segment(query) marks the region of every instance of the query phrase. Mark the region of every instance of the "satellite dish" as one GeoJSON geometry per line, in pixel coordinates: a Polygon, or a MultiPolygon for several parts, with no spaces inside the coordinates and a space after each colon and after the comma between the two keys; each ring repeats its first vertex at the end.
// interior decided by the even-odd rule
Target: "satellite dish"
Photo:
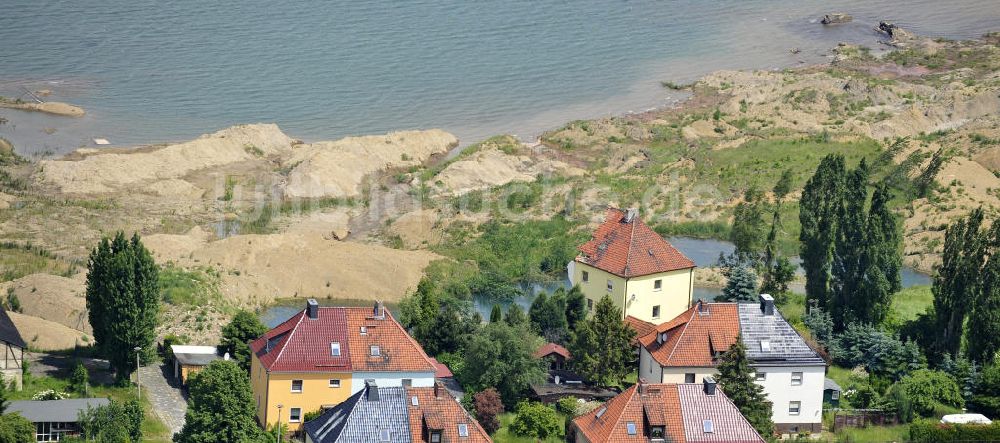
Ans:
{"type": "Polygon", "coordinates": [[[230,355],[227,351],[223,356],[224,360],[229,361],[230,359],[230,355]]]}

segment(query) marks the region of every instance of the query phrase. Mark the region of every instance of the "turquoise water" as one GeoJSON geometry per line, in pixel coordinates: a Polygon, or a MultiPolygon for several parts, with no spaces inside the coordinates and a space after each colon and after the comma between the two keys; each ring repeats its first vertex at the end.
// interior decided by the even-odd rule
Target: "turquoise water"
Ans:
{"type": "Polygon", "coordinates": [[[58,118],[0,109],[9,122],[0,131],[24,153],[64,152],[103,136],[118,145],[181,140],[237,123],[276,122],[288,133],[305,141],[410,128],[442,127],[459,135],[465,143],[504,131],[527,139],[572,119],[640,111],[669,104],[674,98],[658,84],[660,80],[684,82],[718,68],[771,68],[824,61],[830,47],[840,40],[879,46],[871,28],[880,19],[893,20],[917,32],[943,37],[974,37],[1000,23],[1000,7],[995,0],[918,1],[858,0],[686,0],[466,1],[462,0],[364,1],[248,1],[234,2],[122,0],[5,0],[0,11],[0,94],[18,96],[22,87],[53,90],[51,99],[79,104],[89,111],[83,119],[58,118]],[[831,10],[848,12],[857,17],[852,24],[826,29],[814,20],[831,10]]]}

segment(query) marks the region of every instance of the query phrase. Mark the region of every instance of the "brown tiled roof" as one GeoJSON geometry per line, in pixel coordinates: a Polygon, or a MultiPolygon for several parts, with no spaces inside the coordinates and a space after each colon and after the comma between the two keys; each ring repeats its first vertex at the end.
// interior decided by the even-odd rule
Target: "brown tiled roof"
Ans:
{"type": "Polygon", "coordinates": [[[461,404],[450,395],[443,385],[439,384],[435,387],[406,388],[408,399],[407,405],[412,439],[414,443],[429,443],[428,427],[440,429],[442,433],[442,442],[449,443],[469,442],[474,443],[492,443],[491,438],[472,416],[465,411],[461,404]],[[460,438],[458,429],[460,424],[467,425],[469,436],[460,438]],[[413,396],[417,398],[416,405],[412,400],[413,396]]]}
{"type": "Polygon", "coordinates": [[[573,420],[574,428],[592,442],[618,443],[623,442],[648,442],[649,426],[665,425],[666,441],[679,443],[700,442],[760,443],[765,442],[753,429],[739,411],[719,389],[713,396],[706,395],[701,384],[644,384],[641,394],[638,385],[633,386],[598,408],[573,420]],[[704,433],[703,420],[713,420],[713,433],[704,433]],[[636,430],[635,435],[628,435],[628,423],[634,423],[636,430]]]}
{"type": "Polygon", "coordinates": [[[567,360],[571,358],[570,352],[564,347],[555,343],[550,342],[542,346],[532,354],[536,358],[540,358],[544,357],[553,353],[560,355],[567,360]]]}
{"type": "Polygon", "coordinates": [[[445,364],[440,362],[433,357],[430,357],[430,362],[434,365],[436,369],[435,374],[435,378],[449,378],[454,376],[453,372],[445,364]]]}
{"type": "Polygon", "coordinates": [[[374,318],[372,308],[341,308],[346,310],[351,351],[351,362],[354,372],[436,372],[436,367],[419,344],[413,339],[393,317],[389,311],[385,310],[383,319],[374,318]],[[379,356],[371,356],[371,346],[379,346],[379,356]],[[360,334],[360,329],[363,325],[368,330],[365,335],[360,334]]]}
{"type": "Polygon", "coordinates": [[[374,309],[362,307],[318,307],[316,319],[311,319],[302,311],[251,343],[251,348],[268,371],[283,372],[350,372],[354,371],[417,372],[434,372],[437,368],[419,345],[406,332],[386,309],[383,319],[374,318],[374,309]],[[341,354],[338,358],[331,355],[331,341],[340,343],[341,354]],[[371,345],[379,346],[379,356],[371,356],[371,345]],[[360,333],[361,325],[368,329],[364,336],[360,333]]]}
{"type": "Polygon", "coordinates": [[[281,372],[342,372],[351,370],[351,350],[347,334],[347,323],[344,308],[318,308],[317,319],[309,319],[304,310],[249,344],[251,348],[268,371],[281,372]],[[331,342],[340,342],[341,354],[338,358],[331,355],[331,342]]]}
{"type": "Polygon", "coordinates": [[[734,303],[704,303],[703,310],[699,311],[701,305],[697,304],[673,319],[656,327],[654,330],[639,338],[639,342],[662,367],[714,367],[713,353],[720,353],[729,349],[739,337],[740,330],[738,305],[734,303]],[[657,342],[657,335],[667,332],[667,338],[662,344],[657,342]]]}
{"type": "Polygon", "coordinates": [[[633,340],[633,344],[638,341],[638,339],[655,330],[656,326],[655,324],[639,319],[630,315],[625,316],[625,323],[636,332],[635,338],[633,340]]]}
{"type": "Polygon", "coordinates": [[[594,232],[591,240],[585,243],[578,248],[581,253],[576,260],[622,277],[632,277],[684,269],[693,268],[695,264],[644,223],[637,215],[627,222],[626,212],[616,208],[608,208],[605,220],[594,232]]]}

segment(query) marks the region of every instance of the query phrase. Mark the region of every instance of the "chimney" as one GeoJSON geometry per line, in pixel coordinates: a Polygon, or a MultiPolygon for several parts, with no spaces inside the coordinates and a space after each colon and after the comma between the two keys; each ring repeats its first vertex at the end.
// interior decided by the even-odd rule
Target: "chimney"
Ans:
{"type": "Polygon", "coordinates": [[[703,300],[699,300],[697,304],[697,311],[699,315],[707,315],[708,313],[708,308],[706,304],[705,304],[703,300]]]}
{"type": "Polygon", "coordinates": [[[314,299],[308,299],[307,302],[306,313],[309,319],[313,319],[314,320],[318,318],[318,302],[314,299]]]}
{"type": "Polygon", "coordinates": [[[759,298],[760,302],[760,308],[764,316],[774,316],[774,300],[772,296],[768,294],[760,294],[759,298]]]}
{"type": "Polygon", "coordinates": [[[371,402],[375,402],[379,401],[379,393],[377,383],[373,380],[366,380],[365,384],[366,388],[366,400],[371,402]]]}
{"type": "Polygon", "coordinates": [[[714,396],[716,392],[716,382],[713,376],[706,376],[703,379],[704,393],[709,396],[714,396]]]}
{"type": "Polygon", "coordinates": [[[647,383],[646,379],[642,378],[639,378],[638,381],[637,385],[637,389],[639,394],[642,395],[646,394],[647,388],[647,383]]]}
{"type": "Polygon", "coordinates": [[[373,310],[373,317],[380,320],[384,319],[384,306],[383,302],[379,300],[375,304],[373,310]]]}
{"type": "Polygon", "coordinates": [[[638,209],[634,208],[630,208],[626,210],[624,219],[624,223],[629,224],[627,223],[632,223],[637,216],[638,214],[638,209]]]}
{"type": "Polygon", "coordinates": [[[435,398],[441,398],[441,392],[442,386],[440,383],[436,382],[434,384],[434,394],[435,398]]]}

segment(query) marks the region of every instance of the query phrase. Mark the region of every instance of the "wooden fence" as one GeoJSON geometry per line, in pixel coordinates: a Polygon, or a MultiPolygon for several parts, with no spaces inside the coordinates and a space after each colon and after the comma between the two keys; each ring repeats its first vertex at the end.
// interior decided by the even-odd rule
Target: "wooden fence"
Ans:
{"type": "Polygon", "coordinates": [[[895,412],[872,409],[842,409],[834,411],[834,418],[833,429],[834,431],[843,427],[863,427],[873,425],[877,426],[898,424],[899,420],[895,412]]]}

